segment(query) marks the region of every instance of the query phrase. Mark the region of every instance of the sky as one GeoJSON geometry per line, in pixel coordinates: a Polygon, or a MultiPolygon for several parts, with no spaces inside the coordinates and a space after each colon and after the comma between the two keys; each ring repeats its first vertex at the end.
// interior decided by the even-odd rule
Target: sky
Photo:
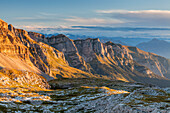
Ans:
{"type": "Polygon", "coordinates": [[[153,36],[156,37],[165,37],[170,38],[170,0],[2,0],[0,4],[0,18],[8,23],[13,25],[18,28],[22,28],[31,31],[35,31],[45,33],[70,33],[90,35],[114,36],[133,37],[144,37],[148,38],[153,36]]]}

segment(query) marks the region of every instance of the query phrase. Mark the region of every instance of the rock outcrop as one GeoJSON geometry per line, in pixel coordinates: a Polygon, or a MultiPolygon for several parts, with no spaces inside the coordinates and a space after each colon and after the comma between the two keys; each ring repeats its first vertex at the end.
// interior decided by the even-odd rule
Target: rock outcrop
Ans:
{"type": "Polygon", "coordinates": [[[84,60],[79,54],[76,46],[73,41],[73,40],[70,39],[64,35],[61,34],[57,36],[53,36],[49,38],[48,37],[48,42],[51,46],[64,53],[67,61],[68,61],[69,65],[76,68],[86,71],[87,71],[87,65],[86,65],[84,60]]]}
{"type": "Polygon", "coordinates": [[[32,32],[28,32],[28,35],[37,42],[46,42],[46,41],[45,38],[46,40],[45,36],[39,33],[32,32]]]}
{"type": "Polygon", "coordinates": [[[10,87],[26,87],[31,86],[43,88],[50,88],[50,87],[47,82],[45,78],[41,76],[40,77],[37,73],[28,71],[20,70],[11,69],[5,68],[1,68],[0,71],[0,84],[1,86],[10,87]]]}
{"type": "Polygon", "coordinates": [[[8,24],[2,20],[0,18],[0,28],[3,29],[8,29],[8,24]]]}

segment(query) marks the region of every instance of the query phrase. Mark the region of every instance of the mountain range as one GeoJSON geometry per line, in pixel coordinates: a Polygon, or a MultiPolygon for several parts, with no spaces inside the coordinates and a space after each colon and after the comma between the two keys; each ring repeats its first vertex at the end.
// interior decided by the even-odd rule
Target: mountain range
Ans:
{"type": "MultiPolygon", "coordinates": [[[[143,42],[147,42],[151,40],[151,38],[132,38],[124,37],[126,38],[122,37],[114,37],[100,36],[93,36],[83,35],[79,35],[67,33],[64,34],[71,39],[75,40],[80,39],[86,39],[90,37],[91,38],[98,38],[102,41],[101,42],[105,43],[109,41],[113,41],[111,42],[124,45],[135,46],[143,42]]],[[[46,36],[46,37],[50,37],[54,35],[55,36],[59,34],[60,33],[46,34],[40,33],[42,34],[46,36]]],[[[166,40],[168,39],[163,39],[166,40]]]]}
{"type": "Polygon", "coordinates": [[[170,48],[169,50],[170,46],[170,43],[166,41],[158,39],[153,39],[147,42],[143,42],[137,45],[137,47],[145,51],[151,52],[165,57],[168,58],[170,58],[170,48]]]}
{"type": "Polygon", "coordinates": [[[139,82],[158,85],[163,87],[166,86],[170,86],[170,80],[167,78],[170,78],[170,64],[168,59],[152,53],[143,51],[135,47],[118,44],[109,41],[103,44],[98,38],[90,38],[77,40],[73,40],[66,36],[62,34],[47,37],[39,33],[31,32],[26,31],[21,29],[17,29],[10,24],[9,25],[2,20],[0,20],[0,72],[1,79],[0,80],[1,85],[7,85],[11,86],[16,85],[25,85],[36,86],[44,88],[49,88],[48,80],[49,81],[53,79],[66,78],[97,78],[113,80],[119,80],[129,82],[139,82]]]}

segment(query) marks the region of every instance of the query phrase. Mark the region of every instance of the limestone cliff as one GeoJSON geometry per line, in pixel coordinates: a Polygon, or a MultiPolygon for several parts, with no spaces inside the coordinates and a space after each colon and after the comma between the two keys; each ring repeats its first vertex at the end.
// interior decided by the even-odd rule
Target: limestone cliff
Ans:
{"type": "Polygon", "coordinates": [[[28,34],[31,38],[37,42],[44,42],[46,38],[45,37],[45,36],[39,33],[32,32],[28,32],[28,34]]]}
{"type": "Polygon", "coordinates": [[[99,39],[93,39],[89,38],[84,40],[74,40],[74,41],[70,39],[64,35],[57,35],[59,36],[55,36],[49,37],[47,39],[47,43],[48,43],[55,48],[63,52],[70,66],[78,68],[83,70],[83,69],[79,67],[83,66],[78,64],[83,62],[79,62],[81,61],[85,61],[84,65],[90,73],[94,74],[96,77],[110,79],[114,79],[126,81],[142,81],[146,79],[146,78],[165,79],[160,76],[159,76],[152,72],[149,68],[142,65],[134,60],[132,55],[129,52],[127,48],[119,44],[115,44],[111,42],[103,43],[101,43],[99,39]],[[71,64],[76,61],[75,65],[71,64]],[[69,54],[69,53],[73,53],[74,54],[69,54]],[[83,59],[81,60],[79,58],[83,59]],[[78,57],[79,56],[80,56],[82,57],[78,57]]]}
{"type": "Polygon", "coordinates": [[[153,73],[152,72],[151,70],[146,67],[139,64],[134,61],[132,56],[129,53],[126,48],[119,44],[115,44],[111,42],[104,43],[106,44],[101,43],[99,39],[89,39],[91,38],[84,40],[76,40],[74,41],[76,46],[77,47],[80,54],[90,66],[91,68],[91,72],[94,74],[98,74],[101,76],[112,79],[115,79],[127,81],[134,81],[138,80],[133,76],[151,77],[155,78],[159,78],[158,76],[153,73]]]}
{"type": "Polygon", "coordinates": [[[79,54],[77,48],[74,43],[73,40],[70,39],[64,35],[61,34],[57,36],[53,36],[49,38],[48,37],[48,42],[51,46],[64,53],[65,56],[67,61],[68,61],[69,65],[76,68],[86,71],[88,70],[86,64],[84,60],[79,54]]]}

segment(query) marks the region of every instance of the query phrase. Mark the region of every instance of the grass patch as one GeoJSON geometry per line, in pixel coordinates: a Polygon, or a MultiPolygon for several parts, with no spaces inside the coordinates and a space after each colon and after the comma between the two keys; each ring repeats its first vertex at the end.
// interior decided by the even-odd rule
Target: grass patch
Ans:
{"type": "Polygon", "coordinates": [[[50,95],[50,96],[52,99],[53,100],[57,101],[62,100],[63,101],[69,99],[73,97],[77,97],[78,96],[90,94],[93,95],[101,92],[97,89],[88,89],[80,87],[81,88],[79,88],[75,91],[71,91],[70,93],[63,95],[60,96],[56,95],[50,95]]]}
{"type": "Polygon", "coordinates": [[[141,100],[148,103],[156,102],[160,103],[161,102],[165,102],[170,103],[170,100],[167,99],[170,98],[169,96],[153,96],[145,95],[145,98],[141,100]]]}

